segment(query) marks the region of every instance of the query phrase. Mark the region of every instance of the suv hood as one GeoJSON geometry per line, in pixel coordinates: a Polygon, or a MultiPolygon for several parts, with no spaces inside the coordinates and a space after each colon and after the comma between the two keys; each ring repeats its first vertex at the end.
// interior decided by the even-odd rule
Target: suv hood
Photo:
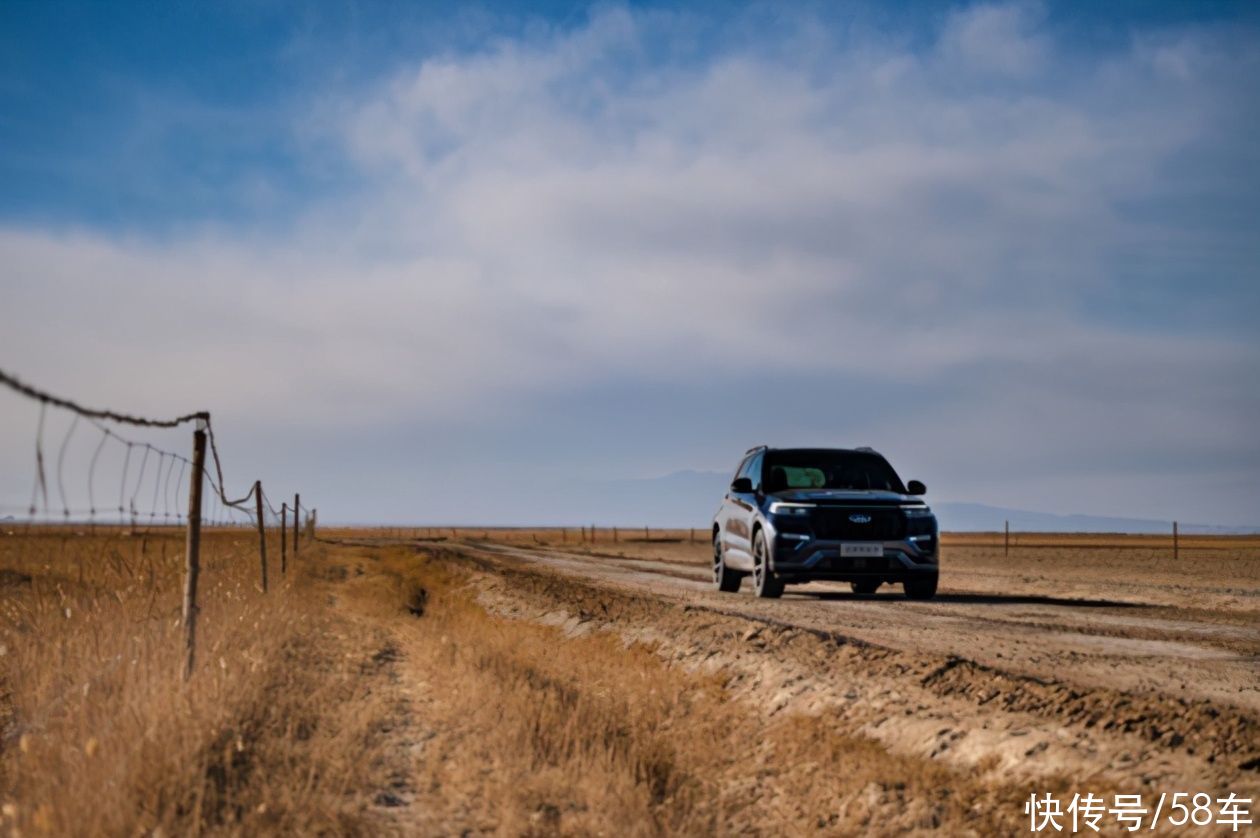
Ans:
{"type": "Polygon", "coordinates": [[[887,491],[876,491],[824,489],[794,489],[772,493],[771,498],[785,502],[814,503],[821,505],[883,505],[924,504],[923,498],[917,496],[908,495],[887,491]]]}

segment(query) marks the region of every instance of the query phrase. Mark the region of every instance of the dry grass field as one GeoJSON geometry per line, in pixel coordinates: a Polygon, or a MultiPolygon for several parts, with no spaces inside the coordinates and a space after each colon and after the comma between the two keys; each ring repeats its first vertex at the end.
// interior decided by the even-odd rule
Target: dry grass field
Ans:
{"type": "Polygon", "coordinates": [[[46,530],[0,535],[0,828],[16,835],[371,834],[898,834],[910,832],[987,835],[1025,832],[1028,793],[1200,791],[1260,795],[1260,539],[1185,539],[1176,563],[1165,539],[1021,536],[1009,558],[991,536],[947,537],[940,598],[928,603],[906,602],[897,591],[856,598],[839,586],[813,585],[770,603],[710,591],[703,533],[625,531],[583,543],[576,530],[322,530],[279,578],[274,542],[270,592],[259,590],[256,536],[243,529],[207,534],[199,663],[187,685],[180,676],[179,602],[182,534],[46,530]]]}

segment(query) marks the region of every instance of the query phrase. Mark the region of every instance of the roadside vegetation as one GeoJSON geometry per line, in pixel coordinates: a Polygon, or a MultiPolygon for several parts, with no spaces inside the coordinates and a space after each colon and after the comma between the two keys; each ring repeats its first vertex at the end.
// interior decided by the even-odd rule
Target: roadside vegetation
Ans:
{"type": "MultiPolygon", "coordinates": [[[[309,574],[301,573],[263,595],[257,587],[257,541],[246,531],[208,533],[203,542],[203,582],[198,663],[188,684],[181,678],[183,643],[180,621],[182,531],[129,536],[116,529],[96,536],[49,530],[0,536],[0,793],[5,834],[102,835],[292,832],[350,833],[371,831],[370,798],[379,736],[373,733],[373,677],[353,659],[354,645],[320,601],[309,574]]],[[[300,559],[308,566],[321,559],[317,547],[300,559]]]]}
{"type": "MultiPolygon", "coordinates": [[[[892,748],[831,701],[795,702],[788,665],[827,675],[813,686],[859,676],[861,666],[886,669],[894,693],[896,661],[780,629],[764,648],[742,617],[682,607],[460,552],[436,537],[328,530],[279,576],[273,539],[271,591],[260,591],[255,536],[244,529],[206,535],[198,662],[191,681],[181,679],[182,533],[81,533],[53,528],[0,535],[0,833],[17,835],[496,834],[502,835],[900,833],[1001,834],[1027,828],[1022,806],[1030,787],[992,762],[942,759],[934,749],[892,748]]],[[[685,533],[667,540],[572,546],[602,552],[688,554],[703,567],[706,547],[685,533]]],[[[1086,779],[1041,773],[1038,791],[1066,792],[1086,779]]],[[[557,538],[553,533],[512,537],[523,548],[557,538]]],[[[1091,788],[1104,792],[1113,787],[1099,776],[1091,788]]]]}

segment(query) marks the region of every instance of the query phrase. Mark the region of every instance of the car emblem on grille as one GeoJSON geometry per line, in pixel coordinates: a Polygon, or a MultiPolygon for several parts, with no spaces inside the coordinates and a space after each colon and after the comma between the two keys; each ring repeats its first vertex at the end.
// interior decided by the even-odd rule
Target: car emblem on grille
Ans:
{"type": "Polygon", "coordinates": [[[857,524],[863,524],[870,523],[871,519],[871,516],[866,514],[853,514],[849,516],[850,522],[857,524]]]}

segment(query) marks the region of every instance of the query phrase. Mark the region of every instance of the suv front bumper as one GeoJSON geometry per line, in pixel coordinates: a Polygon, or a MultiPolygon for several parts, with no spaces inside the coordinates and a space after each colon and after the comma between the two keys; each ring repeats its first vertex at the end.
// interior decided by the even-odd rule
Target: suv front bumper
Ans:
{"type": "Polygon", "coordinates": [[[916,578],[935,575],[939,573],[938,540],[935,534],[928,536],[912,536],[902,540],[883,541],[883,555],[879,557],[842,557],[841,542],[810,538],[804,539],[788,534],[775,534],[773,541],[773,573],[784,582],[805,582],[817,580],[858,581],[877,579],[886,582],[901,582],[908,578],[916,578]]]}

